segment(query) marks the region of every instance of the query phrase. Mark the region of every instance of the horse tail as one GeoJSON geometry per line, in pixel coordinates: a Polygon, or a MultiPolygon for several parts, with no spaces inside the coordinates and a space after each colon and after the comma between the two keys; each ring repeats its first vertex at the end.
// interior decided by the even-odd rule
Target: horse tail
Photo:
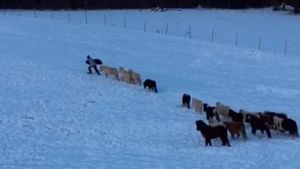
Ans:
{"type": "Polygon", "coordinates": [[[229,140],[230,139],[226,138],[226,143],[228,147],[232,147],[231,146],[229,142],[229,140]]]}
{"type": "Polygon", "coordinates": [[[299,137],[297,124],[296,121],[292,120],[290,120],[291,125],[290,130],[290,134],[295,136],[298,137],[299,137]]]}

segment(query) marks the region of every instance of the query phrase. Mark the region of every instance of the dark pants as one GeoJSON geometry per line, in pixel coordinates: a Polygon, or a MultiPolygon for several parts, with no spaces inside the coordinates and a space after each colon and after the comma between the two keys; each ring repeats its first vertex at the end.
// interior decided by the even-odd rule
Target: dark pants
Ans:
{"type": "Polygon", "coordinates": [[[100,73],[97,68],[96,66],[89,66],[88,69],[90,74],[92,74],[92,72],[91,68],[95,68],[94,69],[99,76],[100,74],[100,73]]]}

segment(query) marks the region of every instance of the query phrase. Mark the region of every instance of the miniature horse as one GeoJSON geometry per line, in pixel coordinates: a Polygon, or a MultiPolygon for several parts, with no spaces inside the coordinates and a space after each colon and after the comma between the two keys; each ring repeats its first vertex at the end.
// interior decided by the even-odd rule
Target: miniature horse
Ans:
{"type": "Polygon", "coordinates": [[[203,105],[203,109],[206,114],[206,119],[211,123],[213,122],[214,116],[215,118],[218,122],[220,122],[220,118],[217,112],[216,111],[216,107],[208,105],[209,104],[205,103],[203,105]]]}
{"type": "Polygon", "coordinates": [[[150,90],[148,91],[154,91],[155,93],[159,92],[157,90],[156,82],[155,81],[150,79],[146,79],[143,84],[144,85],[144,89],[147,88],[150,90]]]}
{"type": "Polygon", "coordinates": [[[290,135],[294,136],[295,137],[299,137],[297,124],[295,120],[288,118],[287,118],[283,120],[282,123],[282,127],[283,129],[288,131],[290,135]]]}
{"type": "Polygon", "coordinates": [[[227,135],[227,128],[222,125],[214,126],[215,127],[209,126],[201,120],[197,120],[195,123],[196,125],[196,129],[201,132],[202,136],[205,138],[205,145],[208,146],[208,145],[212,146],[211,141],[211,139],[219,137],[221,139],[222,143],[223,146],[227,146],[226,145],[230,147],[230,144],[227,135]]]}
{"type": "Polygon", "coordinates": [[[245,127],[243,123],[244,122],[237,122],[234,121],[230,122],[223,122],[226,127],[229,131],[231,135],[232,138],[234,138],[235,133],[239,138],[240,136],[240,135],[244,138],[242,139],[246,139],[247,136],[246,135],[245,127]]]}
{"type": "Polygon", "coordinates": [[[251,127],[252,127],[252,131],[251,131],[254,135],[256,134],[256,130],[261,130],[261,133],[265,133],[263,132],[266,131],[268,137],[271,138],[271,134],[269,125],[264,120],[259,118],[259,117],[256,116],[251,114],[247,114],[246,118],[246,122],[250,123],[251,127]]]}
{"type": "Polygon", "coordinates": [[[190,108],[191,96],[188,94],[183,94],[182,97],[182,104],[183,106],[188,108],[189,110],[190,108]]]}
{"type": "Polygon", "coordinates": [[[242,124],[243,120],[243,114],[242,113],[238,113],[231,109],[229,109],[229,114],[228,112],[229,116],[230,118],[231,116],[232,121],[239,122],[241,122],[242,124]]]}

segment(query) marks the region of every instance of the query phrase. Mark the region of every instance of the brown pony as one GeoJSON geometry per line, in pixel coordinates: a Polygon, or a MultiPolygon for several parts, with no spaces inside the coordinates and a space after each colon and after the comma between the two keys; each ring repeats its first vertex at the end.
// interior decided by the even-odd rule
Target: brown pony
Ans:
{"type": "Polygon", "coordinates": [[[202,113],[203,102],[200,100],[196,98],[192,98],[192,105],[194,108],[196,112],[202,113]]]}
{"type": "Polygon", "coordinates": [[[196,123],[196,129],[201,132],[202,136],[205,138],[205,145],[208,146],[208,145],[212,146],[211,141],[211,139],[220,137],[219,138],[221,139],[222,143],[223,146],[227,146],[226,145],[230,147],[230,144],[227,135],[227,131],[226,127],[222,126],[223,125],[213,126],[215,127],[209,126],[201,120],[198,120],[194,123],[196,123]]]}
{"type": "Polygon", "coordinates": [[[141,79],[141,75],[139,73],[135,72],[131,69],[128,70],[128,71],[130,75],[130,83],[133,84],[141,86],[142,80],[141,79]]]}
{"type": "Polygon", "coordinates": [[[244,124],[241,122],[237,122],[234,121],[230,122],[224,122],[224,124],[229,131],[231,135],[232,138],[234,138],[235,133],[239,138],[240,136],[240,135],[244,138],[242,139],[246,139],[246,133],[244,124]]]}

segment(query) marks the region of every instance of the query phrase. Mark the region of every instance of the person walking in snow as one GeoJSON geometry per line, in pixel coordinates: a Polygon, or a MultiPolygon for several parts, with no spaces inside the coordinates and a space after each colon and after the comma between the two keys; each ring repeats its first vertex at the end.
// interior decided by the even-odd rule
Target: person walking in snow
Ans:
{"type": "Polygon", "coordinates": [[[95,61],[98,59],[95,59],[91,58],[88,54],[86,62],[89,66],[88,67],[89,72],[87,73],[92,74],[92,72],[91,68],[93,68],[99,76],[100,74],[100,73],[98,69],[97,68],[97,63],[99,62],[95,61]]]}

